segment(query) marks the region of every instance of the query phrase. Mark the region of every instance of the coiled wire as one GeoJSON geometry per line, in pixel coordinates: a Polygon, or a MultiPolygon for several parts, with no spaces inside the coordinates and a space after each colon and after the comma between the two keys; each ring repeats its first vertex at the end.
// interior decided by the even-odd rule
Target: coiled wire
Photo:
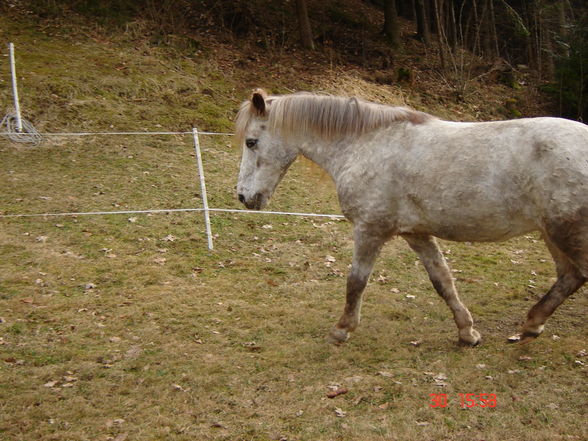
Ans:
{"type": "Polygon", "coordinates": [[[0,128],[5,129],[1,134],[7,137],[14,142],[30,144],[36,146],[42,141],[42,137],[32,124],[25,119],[21,118],[22,131],[18,131],[17,115],[13,113],[7,113],[0,124],[0,128]]]}

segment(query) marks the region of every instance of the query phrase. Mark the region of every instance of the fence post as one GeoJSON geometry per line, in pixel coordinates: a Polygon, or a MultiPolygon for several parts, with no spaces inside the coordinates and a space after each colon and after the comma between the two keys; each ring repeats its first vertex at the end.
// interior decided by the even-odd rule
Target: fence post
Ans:
{"type": "Polygon", "coordinates": [[[209,250],[213,250],[213,241],[211,228],[209,211],[203,167],[200,146],[198,132],[197,128],[193,128],[192,131],[193,136],[196,155],[197,164],[199,176],[201,193],[203,205],[204,213],[205,225],[209,250]]]}
{"type": "Polygon", "coordinates": [[[19,133],[22,132],[22,122],[20,108],[17,86],[16,69],[15,64],[14,47],[13,43],[9,43],[9,53],[12,84],[14,103],[16,118],[17,126],[17,130],[19,133]]]}

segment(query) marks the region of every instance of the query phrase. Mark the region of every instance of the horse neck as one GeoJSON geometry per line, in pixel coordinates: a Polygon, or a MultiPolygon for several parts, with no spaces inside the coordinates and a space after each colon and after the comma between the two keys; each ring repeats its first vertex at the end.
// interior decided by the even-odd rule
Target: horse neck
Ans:
{"type": "Polygon", "coordinates": [[[338,177],[342,170],[347,160],[349,152],[349,144],[342,141],[327,141],[319,139],[314,139],[303,142],[300,147],[300,154],[318,165],[326,171],[333,179],[336,183],[338,177]]]}

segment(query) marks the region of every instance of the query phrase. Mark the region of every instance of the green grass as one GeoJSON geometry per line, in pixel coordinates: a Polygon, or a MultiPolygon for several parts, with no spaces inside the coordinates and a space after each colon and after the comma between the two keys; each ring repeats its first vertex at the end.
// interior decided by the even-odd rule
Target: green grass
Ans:
{"type": "MultiPolygon", "coordinates": [[[[453,269],[463,301],[470,307],[484,340],[478,348],[457,347],[455,327],[449,311],[434,292],[416,257],[401,240],[393,240],[382,253],[367,291],[361,326],[348,343],[336,348],[324,338],[343,308],[345,278],[352,251],[351,226],[346,222],[253,214],[212,214],[215,252],[208,252],[201,213],[0,219],[0,439],[13,440],[395,440],[526,440],[587,439],[586,368],[587,359],[576,355],[586,348],[585,291],[572,296],[552,317],[543,336],[529,345],[506,345],[505,338],[518,330],[530,305],[552,284],[553,269],[545,248],[534,235],[499,244],[441,244],[453,269]],[[496,393],[497,408],[461,409],[459,393],[496,393]],[[429,408],[430,393],[447,393],[450,401],[446,409],[429,408]],[[346,387],[350,392],[332,399],[326,397],[331,387],[346,387]],[[443,388],[434,379],[441,372],[447,377],[443,388]],[[327,254],[337,259],[327,267],[327,254]]],[[[44,35],[35,27],[0,18],[0,35],[17,43],[25,111],[40,129],[50,131],[126,129],[186,129],[196,124],[200,129],[229,130],[231,117],[244,93],[238,71],[221,76],[213,59],[179,59],[153,48],[113,39],[44,35]],[[207,87],[214,91],[213,96],[198,93],[207,87]]],[[[201,207],[191,137],[124,137],[50,138],[36,148],[0,141],[0,211],[4,214],[201,207]]],[[[294,165],[272,201],[271,209],[338,213],[332,184],[302,160],[294,165]]],[[[203,137],[202,142],[210,204],[214,207],[239,208],[233,192],[240,158],[229,137],[203,137]]],[[[257,81],[275,84],[270,71],[257,81]]],[[[7,82],[2,82],[0,96],[8,101],[7,82]]]]}

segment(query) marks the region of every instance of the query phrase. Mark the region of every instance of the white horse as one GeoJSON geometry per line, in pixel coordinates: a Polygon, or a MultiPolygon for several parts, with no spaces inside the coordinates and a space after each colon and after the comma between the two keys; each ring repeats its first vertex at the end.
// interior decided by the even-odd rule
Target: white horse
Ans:
{"type": "Polygon", "coordinates": [[[482,337],[474,328],[471,314],[459,298],[449,269],[433,237],[456,241],[500,241],[534,231],[540,232],[556,264],[558,279],[544,297],[531,308],[518,339],[526,342],[540,335],[547,319],[561,303],[588,281],[588,127],[580,123],[557,118],[534,118],[494,122],[449,122],[407,108],[379,105],[356,99],[302,93],[282,96],[269,96],[259,88],[241,107],[236,122],[237,138],[243,149],[237,192],[239,200],[249,209],[262,209],[297,155],[303,155],[326,170],[335,182],[342,212],[354,225],[354,249],[352,267],[347,280],[346,304],[342,316],[330,334],[335,342],[344,342],[360,322],[361,296],[383,243],[399,234],[420,257],[436,290],[452,310],[462,344],[477,345],[482,337]]]}

